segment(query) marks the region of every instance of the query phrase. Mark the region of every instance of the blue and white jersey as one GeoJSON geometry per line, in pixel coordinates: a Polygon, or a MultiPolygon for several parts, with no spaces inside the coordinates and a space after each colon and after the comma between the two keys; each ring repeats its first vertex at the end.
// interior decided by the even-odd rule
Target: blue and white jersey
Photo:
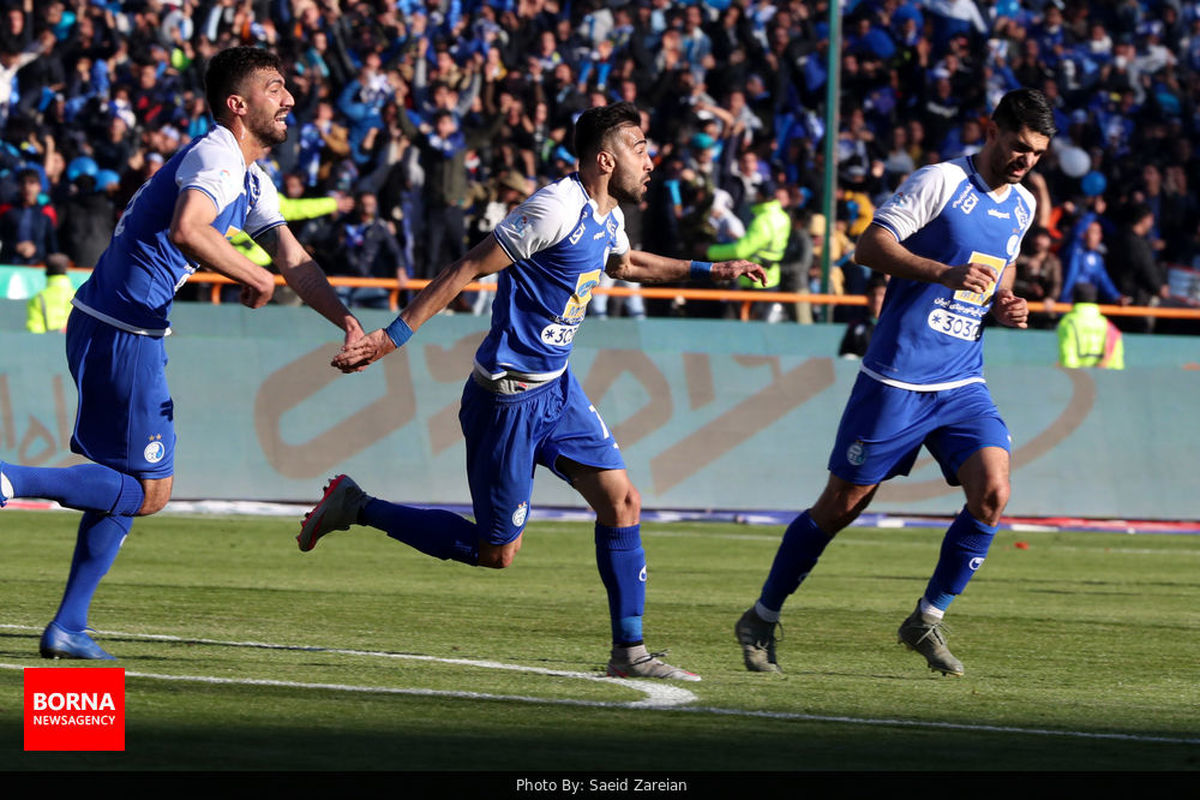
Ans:
{"type": "Polygon", "coordinates": [[[997,281],[984,293],[951,290],[939,284],[892,278],[888,284],[882,314],[861,367],[863,372],[891,386],[920,391],[934,391],[982,381],[982,319],[991,306],[994,290],[1005,270],[1016,260],[1022,240],[1032,222],[1036,205],[1032,194],[1019,185],[1006,186],[992,192],[976,171],[972,157],[968,156],[919,169],[877,210],[872,223],[886,228],[912,253],[953,267],[972,262],[994,267],[997,281]]]}
{"type": "Polygon", "coordinates": [[[218,212],[212,226],[228,238],[243,229],[253,237],[286,222],[280,213],[276,189],[257,164],[247,166],[233,134],[221,125],[179,151],[134,194],[118,222],[111,241],[88,280],[79,289],[72,303],[80,310],[111,325],[130,332],[162,337],[170,332],[168,316],[176,291],[197,268],[170,240],[170,226],[178,197],[185,190],[196,189],[210,196],[218,212]]]}
{"type": "Polygon", "coordinates": [[[539,190],[507,216],[492,232],[514,264],[499,273],[497,295],[493,305],[491,330],[475,354],[476,370],[495,380],[511,372],[537,380],[550,379],[565,370],[576,333],[610,254],[622,254],[630,250],[622,213],[616,206],[607,216],[598,217],[596,204],[588,195],[575,173],[539,190]]]}

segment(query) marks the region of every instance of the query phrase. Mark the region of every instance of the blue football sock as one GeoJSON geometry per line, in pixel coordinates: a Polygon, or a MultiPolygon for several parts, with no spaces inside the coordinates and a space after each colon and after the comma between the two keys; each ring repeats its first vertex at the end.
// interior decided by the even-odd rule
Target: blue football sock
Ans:
{"type": "Polygon", "coordinates": [[[979,521],[964,507],[949,528],[944,538],[938,563],[925,591],[924,598],[932,605],[944,611],[963,590],[974,573],[982,564],[997,530],[997,526],[989,526],[979,521]]]}
{"type": "Polygon", "coordinates": [[[53,500],[68,508],[124,516],[133,516],[142,506],[144,495],[139,479],[98,464],[84,464],[60,468],[27,467],[4,462],[0,468],[12,486],[14,497],[37,497],[53,500]]]}
{"type": "Polygon", "coordinates": [[[109,571],[133,522],[133,516],[102,515],[95,512],[86,512],[81,520],[77,535],[77,541],[70,571],[63,598],[54,620],[61,627],[69,631],[82,631],[87,627],[89,606],[102,577],[109,571]]]}
{"type": "Polygon", "coordinates": [[[786,530],[763,588],[759,601],[765,608],[776,611],[781,609],[787,597],[794,593],[816,564],[820,556],[832,537],[824,533],[811,518],[807,509],[793,521],[786,530]]]}
{"type": "Polygon", "coordinates": [[[451,559],[473,566],[478,565],[478,528],[476,524],[453,512],[437,509],[422,509],[373,499],[364,506],[359,515],[359,522],[384,531],[388,536],[412,547],[423,553],[443,560],[451,559]]]}
{"type": "Polygon", "coordinates": [[[595,538],[597,565],[608,596],[613,641],[614,645],[625,646],[642,643],[642,623],[645,601],[646,561],[640,537],[640,524],[626,527],[612,527],[595,523],[595,538]]]}

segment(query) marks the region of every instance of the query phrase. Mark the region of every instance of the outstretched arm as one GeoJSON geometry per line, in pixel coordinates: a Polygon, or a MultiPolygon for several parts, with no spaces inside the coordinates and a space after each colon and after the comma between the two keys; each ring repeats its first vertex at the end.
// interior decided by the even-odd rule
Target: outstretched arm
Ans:
{"type": "Polygon", "coordinates": [[[345,345],[364,335],[360,323],[341,301],[323,271],[307,252],[285,224],[271,228],[259,235],[256,241],[267,252],[287,283],[306,304],[345,332],[345,345]]]}
{"type": "Polygon", "coordinates": [[[433,316],[444,309],[472,280],[498,272],[511,264],[511,260],[493,236],[488,236],[461,258],[445,268],[420,292],[388,328],[377,330],[343,347],[331,364],[344,372],[357,371],[393,351],[433,316]]]}
{"type": "Polygon", "coordinates": [[[631,250],[623,254],[610,256],[605,270],[614,279],[643,283],[676,282],[706,276],[719,281],[733,280],[744,274],[762,285],[766,279],[765,271],[760,265],[741,259],[714,263],[691,261],[661,256],[642,251],[631,250]]]}

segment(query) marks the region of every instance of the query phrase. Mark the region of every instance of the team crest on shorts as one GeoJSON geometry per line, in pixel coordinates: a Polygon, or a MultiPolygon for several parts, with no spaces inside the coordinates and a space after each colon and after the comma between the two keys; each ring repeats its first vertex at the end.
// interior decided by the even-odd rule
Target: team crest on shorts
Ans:
{"type": "Polygon", "coordinates": [[[522,502],[514,511],[511,518],[512,524],[517,527],[524,525],[528,512],[528,503],[522,502]]]}
{"type": "Polygon", "coordinates": [[[145,448],[143,454],[145,459],[148,463],[155,464],[161,461],[164,457],[166,453],[165,447],[161,441],[161,434],[151,438],[150,442],[145,448]]]}
{"type": "Polygon", "coordinates": [[[865,463],[867,456],[867,447],[861,440],[857,440],[847,448],[846,455],[847,461],[854,466],[860,466],[865,463]]]}

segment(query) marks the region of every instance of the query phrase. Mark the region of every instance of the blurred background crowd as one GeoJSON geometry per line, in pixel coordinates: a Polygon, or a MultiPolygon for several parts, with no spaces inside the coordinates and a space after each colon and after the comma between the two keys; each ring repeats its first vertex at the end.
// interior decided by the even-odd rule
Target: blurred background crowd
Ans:
{"type": "MultiPolygon", "coordinates": [[[[826,1],[672,0],[133,0],[9,0],[0,21],[0,264],[40,264],[62,252],[77,266],[93,266],[128,198],[177,150],[212,126],[201,85],[206,59],[223,47],[242,43],[273,49],[283,57],[295,102],[288,139],[262,164],[280,189],[284,212],[298,236],[332,275],[427,278],[461,254],[533,190],[575,169],[569,133],[575,116],[588,107],[624,99],[640,107],[656,170],[644,203],[624,209],[633,246],[684,258],[744,250],[776,265],[771,288],[865,294],[873,279],[853,262],[854,243],[880,202],[921,165],[976,152],[983,143],[986,119],[1001,94],[1023,85],[1042,89],[1054,104],[1059,134],[1028,183],[1040,206],[1018,264],[1017,291],[1035,304],[1070,299],[1079,283],[1095,288],[1102,302],[1143,305],[1195,303],[1200,297],[1191,267],[1200,267],[1200,3],[1167,0],[851,0],[843,3],[838,131],[825,131],[829,9],[826,1]],[[822,275],[824,137],[836,136],[837,197],[828,276],[822,275]]],[[[721,315],[729,311],[717,303],[595,302],[590,313],[721,315]]],[[[755,312],[770,320],[810,321],[821,308],[764,303],[755,312]]],[[[346,292],[354,305],[387,305],[382,289],[346,292]]],[[[487,312],[482,298],[459,300],[458,311],[487,312]]],[[[1129,330],[1149,330],[1151,319],[1116,320],[1129,330]]],[[[250,258],[266,259],[248,240],[240,243],[250,258]]],[[[1035,324],[1054,325],[1047,312],[1035,324]]]]}

